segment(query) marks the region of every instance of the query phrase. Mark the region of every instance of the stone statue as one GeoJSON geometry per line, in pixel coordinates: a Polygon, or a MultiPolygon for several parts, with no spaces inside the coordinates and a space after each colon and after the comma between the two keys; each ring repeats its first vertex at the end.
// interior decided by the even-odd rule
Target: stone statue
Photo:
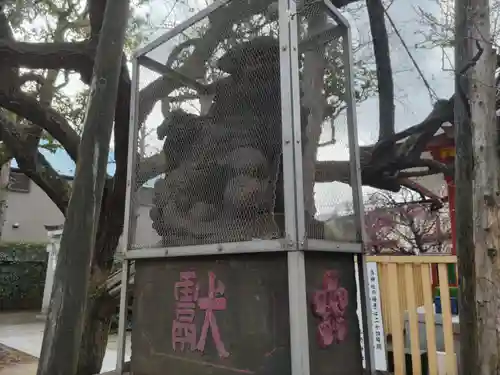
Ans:
{"type": "MultiPolygon", "coordinates": [[[[282,150],[279,42],[271,37],[259,37],[238,46],[224,55],[217,63],[219,69],[229,75],[216,82],[213,102],[207,114],[199,116],[179,111],[172,111],[157,131],[160,139],[165,139],[163,149],[168,160],[176,167],[163,178],[155,181],[153,205],[150,214],[154,228],[163,239],[163,246],[188,245],[251,240],[252,238],[269,239],[281,236],[283,229],[283,185],[280,165],[282,150]]],[[[304,109],[303,117],[308,116],[304,109]]]]}

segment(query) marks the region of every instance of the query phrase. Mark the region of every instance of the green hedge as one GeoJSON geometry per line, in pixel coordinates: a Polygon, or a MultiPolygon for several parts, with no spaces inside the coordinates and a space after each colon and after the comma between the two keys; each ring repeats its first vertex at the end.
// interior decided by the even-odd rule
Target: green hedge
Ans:
{"type": "Polygon", "coordinates": [[[46,249],[47,244],[37,243],[0,243],[0,311],[11,310],[36,310],[41,308],[48,256],[46,249]]]}

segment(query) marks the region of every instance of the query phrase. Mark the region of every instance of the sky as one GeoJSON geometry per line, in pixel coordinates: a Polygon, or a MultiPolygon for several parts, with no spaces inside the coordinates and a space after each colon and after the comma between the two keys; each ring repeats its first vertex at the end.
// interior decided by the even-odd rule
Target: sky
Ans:
{"type": "MultiPolygon", "coordinates": [[[[443,55],[440,49],[424,49],[414,47],[425,39],[422,32],[425,28],[417,11],[418,7],[439,16],[439,6],[435,0],[398,0],[393,2],[388,11],[398,30],[428,82],[439,98],[449,98],[453,92],[453,75],[449,70],[452,66],[448,63],[441,65],[443,55]]],[[[429,92],[411,61],[400,40],[390,25],[386,22],[389,38],[391,54],[391,64],[394,72],[395,100],[395,121],[396,131],[402,130],[420,122],[431,112],[433,103],[429,96],[429,92]]],[[[357,105],[358,134],[360,145],[370,145],[377,141],[378,131],[378,120],[379,114],[377,97],[373,97],[357,105]]],[[[325,214],[335,208],[339,202],[343,201],[351,202],[350,196],[351,190],[349,186],[338,183],[316,184],[316,205],[319,212],[325,214]]],[[[347,155],[348,151],[347,142],[347,137],[340,138],[334,147],[329,147],[319,151],[318,158],[329,160],[340,159],[339,154],[347,155]]],[[[359,19],[354,20],[350,17],[353,27],[353,37],[365,41],[370,40],[368,15],[364,12],[359,19]]],[[[337,128],[346,129],[345,118],[336,120],[337,128]]],[[[364,192],[369,193],[375,190],[364,186],[364,192]]],[[[447,56],[453,59],[453,53],[447,56]]]]}
{"type": "MultiPolygon", "coordinates": [[[[426,26],[421,24],[417,9],[419,7],[440,17],[438,3],[434,0],[398,0],[393,2],[388,11],[416,61],[438,97],[447,98],[453,93],[453,78],[451,72],[442,70],[442,51],[438,49],[423,49],[414,47],[424,39],[421,32],[426,26]]],[[[396,101],[396,129],[400,130],[422,121],[432,109],[432,102],[428,91],[411,62],[399,39],[387,23],[390,41],[392,67],[396,73],[394,77],[396,101]]],[[[174,1],[176,6],[172,7],[172,1],[151,0],[150,6],[154,11],[151,15],[151,24],[163,22],[168,27],[174,26],[208,4],[199,0],[174,1]]],[[[357,105],[358,135],[361,146],[375,143],[378,131],[378,101],[375,96],[357,105]]],[[[330,213],[338,204],[351,201],[351,190],[349,186],[338,183],[315,184],[316,205],[320,213],[330,213]]],[[[341,116],[335,120],[335,145],[320,148],[318,155],[319,160],[346,160],[348,153],[345,118],[341,116]]],[[[364,43],[370,41],[368,18],[365,11],[355,13],[355,20],[348,11],[344,13],[351,22],[354,38],[364,43]]],[[[154,130],[163,118],[158,104],[147,122],[149,136],[147,137],[148,153],[156,152],[161,147],[154,130]]],[[[73,174],[75,166],[64,151],[60,150],[53,154],[46,152],[46,156],[58,171],[64,174],[73,174]]],[[[114,173],[113,155],[110,154],[109,173],[114,173]]],[[[167,30],[162,29],[149,36],[150,40],[167,30]]],[[[142,76],[143,85],[153,77],[142,76]]],[[[329,133],[325,132],[322,141],[328,141],[329,133]]]]}
{"type": "MultiPolygon", "coordinates": [[[[76,166],[72,159],[68,155],[63,149],[58,149],[54,152],[49,151],[41,148],[40,152],[45,156],[47,160],[54,168],[57,172],[63,175],[68,176],[74,176],[76,166]]],[[[107,167],[108,174],[113,175],[115,171],[114,156],[111,150],[108,160],[108,169],[107,167]]],[[[17,163],[14,159],[11,164],[12,167],[16,168],[18,167],[17,163]]]]}

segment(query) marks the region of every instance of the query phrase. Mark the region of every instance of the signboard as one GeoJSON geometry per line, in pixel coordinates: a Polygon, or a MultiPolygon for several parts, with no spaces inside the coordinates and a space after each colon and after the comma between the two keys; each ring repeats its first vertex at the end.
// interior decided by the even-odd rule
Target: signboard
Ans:
{"type": "MultiPolygon", "coordinates": [[[[290,332],[287,260],[287,252],[176,258],[170,259],[136,260],[132,341],[131,371],[135,375],[164,375],[167,368],[169,373],[180,375],[224,375],[228,374],[291,375],[290,332]]],[[[358,319],[356,313],[356,289],[353,256],[349,254],[307,252],[306,257],[306,269],[308,313],[307,319],[309,338],[311,375],[354,375],[362,373],[358,319]]]]}
{"type": "MultiPolygon", "coordinates": [[[[385,335],[383,325],[380,292],[377,264],[373,262],[366,263],[366,273],[368,280],[369,289],[367,294],[370,302],[369,309],[369,313],[371,313],[373,346],[373,352],[374,356],[373,360],[373,364],[376,370],[381,371],[387,371],[387,363],[385,335]]],[[[358,292],[357,295],[358,306],[357,313],[359,322],[360,332],[362,332],[362,320],[360,295],[358,292]]],[[[363,357],[363,366],[366,366],[364,355],[364,351],[365,345],[362,333],[360,339],[363,357]]],[[[356,281],[359,289],[359,280],[356,276],[356,281]]],[[[358,266],[356,263],[356,270],[358,266]]]]}
{"type": "Polygon", "coordinates": [[[288,286],[286,253],[194,257],[148,260],[136,260],[136,267],[134,299],[134,329],[132,333],[132,347],[131,368],[134,375],[164,375],[167,368],[169,373],[182,375],[255,374],[290,374],[288,286]]]}
{"type": "Polygon", "coordinates": [[[356,280],[354,266],[354,258],[352,254],[317,252],[309,251],[305,253],[306,287],[309,303],[308,327],[310,352],[310,375],[349,375],[362,374],[361,349],[359,338],[360,333],[356,308],[356,280]]]}

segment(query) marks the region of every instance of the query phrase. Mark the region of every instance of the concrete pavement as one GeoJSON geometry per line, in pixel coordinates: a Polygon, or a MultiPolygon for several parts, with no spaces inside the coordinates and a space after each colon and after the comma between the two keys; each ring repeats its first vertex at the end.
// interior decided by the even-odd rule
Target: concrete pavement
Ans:
{"type": "MultiPolygon", "coordinates": [[[[32,358],[32,363],[27,363],[24,361],[17,364],[13,363],[7,367],[2,368],[0,361],[0,375],[29,375],[36,374],[37,364],[41,349],[45,321],[37,319],[38,312],[21,312],[19,313],[0,313],[0,343],[6,346],[27,354],[32,358]]],[[[101,372],[114,370],[116,365],[117,351],[117,335],[110,335],[107,348],[105,355],[101,372]]],[[[126,348],[126,360],[130,359],[130,337],[127,337],[126,348]]]]}

